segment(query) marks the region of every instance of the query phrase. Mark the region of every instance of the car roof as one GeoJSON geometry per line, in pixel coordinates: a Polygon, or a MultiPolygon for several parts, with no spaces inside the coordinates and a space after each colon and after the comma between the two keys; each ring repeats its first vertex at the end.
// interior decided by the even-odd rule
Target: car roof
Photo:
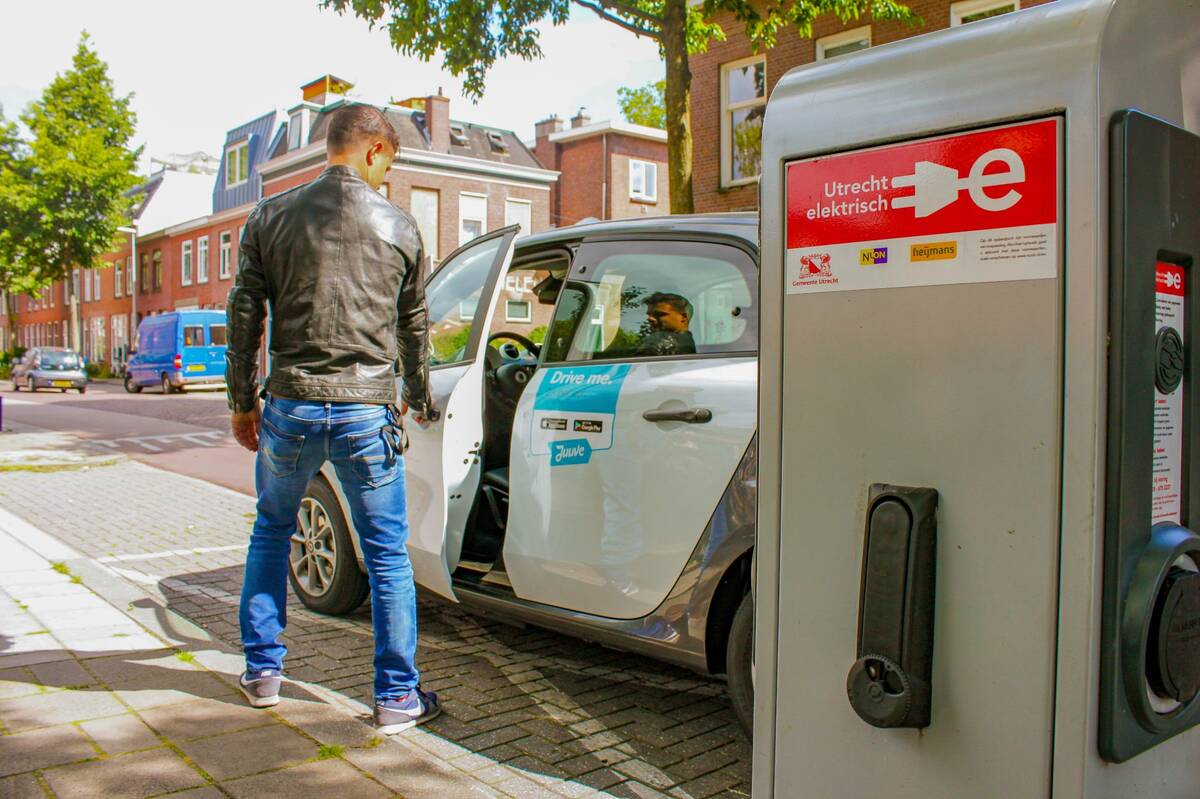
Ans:
{"type": "Polygon", "coordinates": [[[735,212],[700,214],[639,217],[606,221],[587,222],[537,233],[520,238],[516,244],[517,250],[528,250],[556,244],[570,244],[598,235],[644,234],[648,233],[713,234],[739,238],[757,248],[758,242],[758,212],[735,212]]]}

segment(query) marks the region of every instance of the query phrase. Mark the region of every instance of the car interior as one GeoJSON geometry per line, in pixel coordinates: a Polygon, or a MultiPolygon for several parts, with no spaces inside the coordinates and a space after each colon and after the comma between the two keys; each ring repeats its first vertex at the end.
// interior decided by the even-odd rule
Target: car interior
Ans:
{"type": "Polygon", "coordinates": [[[535,374],[555,305],[570,267],[570,252],[557,250],[514,261],[506,277],[484,348],[485,362],[482,467],[479,491],[468,521],[457,577],[478,577],[500,566],[509,499],[509,464],[512,429],[519,400],[535,374]]]}

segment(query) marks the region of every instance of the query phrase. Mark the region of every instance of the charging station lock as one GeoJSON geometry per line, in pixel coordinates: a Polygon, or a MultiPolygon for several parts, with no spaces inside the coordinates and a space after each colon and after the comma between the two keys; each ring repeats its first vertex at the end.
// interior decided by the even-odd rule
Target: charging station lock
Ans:
{"type": "Polygon", "coordinates": [[[880,728],[906,727],[919,729],[930,724],[936,533],[937,490],[929,488],[913,488],[876,484],[871,486],[865,537],[859,607],[857,657],[847,677],[847,694],[853,710],[867,723],[880,728]]]}

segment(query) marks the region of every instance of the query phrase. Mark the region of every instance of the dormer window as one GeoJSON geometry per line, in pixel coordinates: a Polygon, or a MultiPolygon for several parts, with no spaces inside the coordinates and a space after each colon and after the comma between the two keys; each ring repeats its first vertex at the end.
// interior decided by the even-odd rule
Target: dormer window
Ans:
{"type": "Polygon", "coordinates": [[[249,174],[249,144],[248,140],[225,149],[225,174],[226,188],[231,188],[246,182],[249,174]]]}
{"type": "Polygon", "coordinates": [[[494,150],[503,151],[507,151],[508,147],[503,137],[499,132],[493,131],[488,131],[487,134],[488,139],[491,146],[494,150]]]}
{"type": "Polygon", "coordinates": [[[464,125],[457,123],[451,123],[449,128],[451,141],[454,145],[464,146],[468,145],[468,140],[466,136],[464,125]]]}
{"type": "Polygon", "coordinates": [[[288,151],[297,149],[303,145],[304,121],[305,112],[301,110],[291,115],[288,127],[288,142],[287,147],[288,151]]]}

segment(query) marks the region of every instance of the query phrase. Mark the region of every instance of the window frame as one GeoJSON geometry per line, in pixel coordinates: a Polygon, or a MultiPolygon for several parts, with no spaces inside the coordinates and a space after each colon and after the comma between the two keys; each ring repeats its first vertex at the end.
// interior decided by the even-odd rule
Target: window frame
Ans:
{"type": "Polygon", "coordinates": [[[155,249],[151,256],[151,267],[153,286],[153,291],[157,292],[162,289],[163,281],[162,254],[162,249],[155,249]]]}
{"type": "Polygon", "coordinates": [[[198,284],[205,284],[209,282],[209,270],[208,266],[209,258],[209,235],[197,237],[196,242],[195,271],[195,282],[198,284]]]}
{"type": "Polygon", "coordinates": [[[123,297],[124,293],[124,258],[119,258],[112,262],[114,273],[114,298],[119,299],[123,297]]]}
{"type": "Polygon", "coordinates": [[[181,257],[180,266],[181,286],[189,286],[193,285],[194,279],[195,257],[195,245],[193,240],[189,239],[182,242],[180,251],[181,257]]]}
{"type": "Polygon", "coordinates": [[[435,263],[440,263],[440,231],[441,215],[440,200],[441,190],[420,186],[413,186],[410,190],[410,198],[409,209],[417,222],[418,230],[421,234],[425,254],[435,263]],[[420,192],[422,196],[431,195],[434,203],[433,235],[428,237],[424,234],[429,231],[422,230],[422,221],[416,210],[416,204],[413,199],[420,192]]]}
{"type": "Polygon", "coordinates": [[[751,56],[724,63],[719,66],[720,132],[720,163],[721,169],[720,184],[722,188],[732,188],[757,183],[761,177],[762,167],[761,162],[759,174],[751,177],[732,179],[732,160],[733,156],[731,139],[732,133],[730,121],[733,112],[766,104],[769,93],[767,89],[767,60],[765,53],[751,56]],[[731,105],[728,98],[728,76],[731,71],[760,62],[763,66],[764,74],[764,89],[762,97],[739,102],[731,105]]]}
{"type": "Polygon", "coordinates": [[[232,234],[230,230],[220,231],[218,239],[219,243],[219,279],[226,280],[230,278],[232,272],[231,267],[233,246],[232,245],[232,234]]]}
{"type": "Polygon", "coordinates": [[[231,189],[243,185],[249,181],[249,148],[250,142],[248,138],[226,147],[224,153],[225,181],[225,189],[231,189]],[[230,154],[236,155],[236,169],[230,169],[230,154]],[[240,179],[243,163],[245,167],[246,177],[240,179]],[[230,180],[234,176],[238,176],[237,180],[230,180]]]}
{"type": "MultiPolygon", "coordinates": [[[[752,301],[757,303],[761,286],[761,274],[758,250],[748,242],[737,237],[720,235],[703,235],[681,236],[677,234],[651,234],[640,236],[598,236],[583,240],[574,254],[566,277],[548,321],[548,328],[553,328],[567,285],[583,276],[580,269],[598,265],[607,254],[658,245],[701,245],[727,247],[740,253],[747,260],[738,266],[746,277],[753,279],[754,285],[749,287],[752,301]],[[610,251],[597,256],[592,248],[601,246],[610,251]]],[[[757,357],[761,349],[761,330],[760,305],[754,304],[751,318],[755,327],[755,348],[751,350],[733,350],[660,356],[632,356],[625,354],[607,358],[595,358],[584,361],[574,360],[549,360],[545,357],[549,350],[549,346],[543,346],[539,355],[538,368],[624,363],[642,363],[757,357]]],[[[587,315],[588,323],[595,324],[593,317],[599,306],[592,306],[587,315]]]]}
{"type": "Polygon", "coordinates": [[[488,195],[476,192],[459,191],[458,223],[458,239],[460,249],[475,240],[484,236],[489,232],[487,227],[488,195]],[[471,198],[483,200],[483,212],[482,217],[464,215],[464,198],[471,198]],[[477,220],[481,222],[481,232],[470,239],[464,239],[463,223],[468,220],[477,220]]]}
{"type": "Polygon", "coordinates": [[[657,191],[657,177],[658,163],[643,159],[629,158],[629,198],[634,201],[657,204],[658,200],[657,191]],[[643,191],[639,192],[635,191],[633,183],[635,165],[641,168],[642,174],[643,191]],[[647,180],[646,173],[646,167],[650,167],[653,175],[653,180],[647,180]],[[651,188],[652,192],[646,192],[645,188],[651,188]]]}
{"type": "Polygon", "coordinates": [[[526,323],[532,323],[533,318],[532,313],[532,300],[515,299],[508,297],[504,297],[505,307],[505,322],[526,323]],[[513,303],[523,304],[526,309],[526,314],[522,317],[512,316],[510,313],[510,308],[513,303]]]}
{"type": "Polygon", "coordinates": [[[1021,10],[1020,0],[960,0],[951,4],[949,10],[951,27],[958,27],[971,22],[964,22],[962,18],[993,10],[1003,6],[1013,5],[1012,12],[1021,10]]]}
{"type": "Polygon", "coordinates": [[[509,217],[510,206],[523,206],[528,210],[529,224],[530,229],[521,231],[517,234],[521,236],[532,234],[532,200],[515,197],[507,197],[505,200],[505,225],[520,224],[520,221],[515,221],[509,217]]]}
{"type": "Polygon", "coordinates": [[[825,54],[828,49],[839,47],[866,39],[867,47],[861,49],[868,49],[873,46],[872,29],[870,24],[852,29],[818,38],[815,43],[816,51],[816,60],[821,61],[841,56],[829,56],[825,54]]]}

